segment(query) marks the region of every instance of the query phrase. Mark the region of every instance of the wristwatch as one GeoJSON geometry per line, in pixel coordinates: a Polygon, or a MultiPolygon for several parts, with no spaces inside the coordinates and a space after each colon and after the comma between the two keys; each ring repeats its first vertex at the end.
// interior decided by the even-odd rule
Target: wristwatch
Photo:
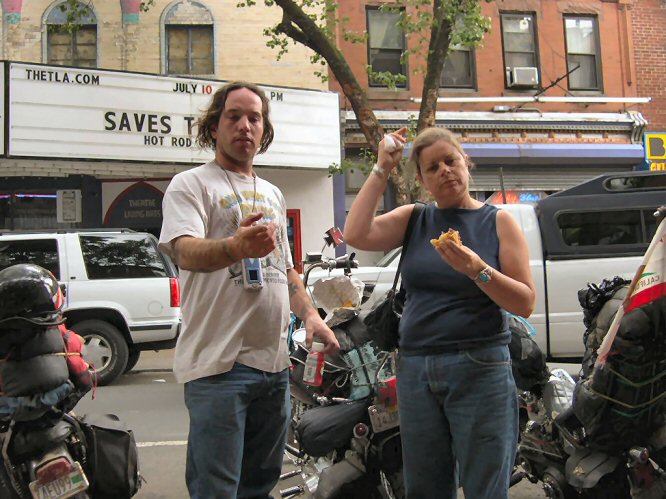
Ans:
{"type": "Polygon", "coordinates": [[[492,280],[493,267],[487,266],[485,268],[481,270],[478,274],[473,280],[475,283],[484,284],[492,280]]]}

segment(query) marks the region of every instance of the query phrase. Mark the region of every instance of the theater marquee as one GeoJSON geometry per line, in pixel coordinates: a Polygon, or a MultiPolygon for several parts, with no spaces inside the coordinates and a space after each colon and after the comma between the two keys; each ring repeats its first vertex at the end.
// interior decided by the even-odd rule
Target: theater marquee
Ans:
{"type": "MultiPolygon", "coordinates": [[[[208,105],[212,95],[225,82],[134,73],[15,63],[11,63],[9,82],[9,155],[16,157],[42,157],[199,164],[212,158],[212,151],[201,151],[195,144],[195,120],[208,105]]],[[[257,156],[254,164],[268,166],[325,169],[331,164],[340,162],[340,128],[338,95],[334,93],[299,89],[262,86],[271,102],[271,116],[275,131],[275,138],[267,153],[257,156]]]]}

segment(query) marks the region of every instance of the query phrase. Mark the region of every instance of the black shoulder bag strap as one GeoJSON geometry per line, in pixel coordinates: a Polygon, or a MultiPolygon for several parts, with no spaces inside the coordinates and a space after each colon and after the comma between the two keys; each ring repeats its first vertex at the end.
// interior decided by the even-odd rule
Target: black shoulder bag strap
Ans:
{"type": "Polygon", "coordinates": [[[417,201],[414,205],[414,207],[409,219],[406,229],[399,262],[396,272],[392,289],[395,292],[400,275],[403,260],[417,219],[425,207],[425,204],[417,201]]]}

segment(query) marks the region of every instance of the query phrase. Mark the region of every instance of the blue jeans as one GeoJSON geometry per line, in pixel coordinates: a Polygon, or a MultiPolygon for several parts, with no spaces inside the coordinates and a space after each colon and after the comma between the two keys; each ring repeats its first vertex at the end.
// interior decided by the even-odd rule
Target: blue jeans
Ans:
{"type": "Polygon", "coordinates": [[[400,423],[406,491],[408,499],[456,499],[459,474],[465,497],[472,499],[506,499],[508,495],[509,481],[515,459],[518,429],[518,412],[516,388],[512,373],[508,346],[495,346],[459,352],[422,356],[399,356],[397,364],[397,381],[400,423]]]}
{"type": "Polygon", "coordinates": [[[288,426],[290,417],[288,370],[273,374],[265,372],[236,363],[229,372],[187,382],[184,389],[185,403],[189,412],[190,421],[186,465],[186,480],[190,497],[194,499],[270,498],[270,491],[278,481],[281,470],[288,426]]]}

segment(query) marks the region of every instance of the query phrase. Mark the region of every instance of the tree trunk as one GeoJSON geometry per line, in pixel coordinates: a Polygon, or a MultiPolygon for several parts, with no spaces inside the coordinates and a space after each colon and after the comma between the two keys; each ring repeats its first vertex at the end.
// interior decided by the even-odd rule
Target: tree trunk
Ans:
{"type": "Polygon", "coordinates": [[[417,133],[425,128],[435,126],[436,122],[436,116],[438,92],[440,79],[447,53],[449,49],[449,40],[451,33],[452,26],[445,18],[442,0],[435,0],[433,7],[433,13],[434,19],[431,34],[427,57],[427,71],[424,80],[424,84],[420,109],[417,125],[417,133]]]}
{"type": "Polygon", "coordinates": [[[359,83],[341,51],[331,42],[311,18],[292,0],[275,0],[275,4],[283,9],[283,18],[278,28],[282,33],[296,41],[303,44],[322,56],[328,64],[331,71],[342,88],[343,92],[351,104],[361,130],[373,152],[377,153],[378,144],[383,135],[383,129],[376,117],[369,103],[366,93],[359,83]]]}

